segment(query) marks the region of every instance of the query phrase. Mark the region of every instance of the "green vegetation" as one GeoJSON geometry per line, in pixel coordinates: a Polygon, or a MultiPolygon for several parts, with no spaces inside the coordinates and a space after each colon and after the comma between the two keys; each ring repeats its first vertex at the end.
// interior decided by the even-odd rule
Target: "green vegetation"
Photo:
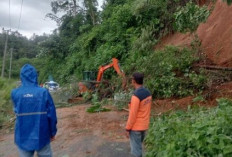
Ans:
{"type": "Polygon", "coordinates": [[[100,112],[106,112],[111,110],[103,107],[101,106],[103,105],[98,104],[97,105],[93,105],[87,109],[87,112],[91,113],[100,112]]]}
{"type": "MultiPolygon", "coordinates": [[[[41,36],[34,36],[29,40],[16,33],[10,35],[9,41],[9,47],[16,48],[13,60],[13,66],[12,77],[18,79],[20,69],[24,63],[30,63],[36,67],[39,73],[39,83],[47,81],[48,76],[52,75],[55,80],[61,84],[68,84],[82,80],[82,71],[97,71],[99,66],[108,63],[114,57],[118,59],[127,76],[129,76],[135,71],[144,71],[148,80],[146,85],[152,92],[153,96],[160,97],[185,96],[202,90],[205,81],[204,74],[191,69],[191,65],[199,59],[195,55],[197,48],[183,49],[172,47],[168,47],[163,50],[158,51],[154,51],[154,47],[164,35],[176,31],[194,31],[200,23],[207,19],[209,12],[206,7],[198,7],[194,1],[188,3],[184,0],[106,0],[102,11],[97,11],[97,1],[84,0],[83,6],[76,0],[71,1],[51,1],[52,12],[47,14],[48,17],[56,21],[59,26],[50,36],[45,35],[41,36]],[[62,17],[58,17],[59,12],[65,13],[62,17]],[[25,58],[19,58],[19,54],[25,58]]],[[[104,73],[104,79],[113,81],[113,70],[109,70],[104,73]]],[[[4,46],[4,35],[0,33],[0,48],[4,46]]],[[[120,84],[120,80],[113,83],[120,84]]],[[[6,64],[9,68],[9,59],[6,64]]],[[[119,92],[118,87],[114,92],[119,92]]],[[[6,69],[6,75],[10,72],[6,69]]]]}
{"type": "Polygon", "coordinates": [[[174,26],[177,31],[184,32],[192,32],[196,30],[199,24],[206,21],[210,13],[206,6],[202,7],[198,7],[200,6],[194,4],[194,3],[190,1],[190,2],[186,4],[186,6],[177,8],[177,12],[174,14],[175,20],[174,26]]]}
{"type": "MultiPolygon", "coordinates": [[[[11,47],[13,49],[12,62],[12,67],[11,78],[18,79],[19,79],[19,73],[21,68],[24,64],[29,63],[35,66],[39,69],[41,69],[44,65],[43,59],[41,59],[37,58],[41,51],[40,43],[48,38],[48,35],[44,34],[43,36],[34,35],[31,39],[28,39],[17,32],[11,32],[8,36],[8,47],[6,57],[5,67],[4,76],[8,77],[9,76],[10,58],[10,51],[11,47]]],[[[2,69],[2,60],[6,37],[6,33],[0,33],[0,69],[2,69]]]]}
{"type": "MultiPolygon", "coordinates": [[[[58,106],[71,106],[65,102],[78,91],[77,82],[82,80],[82,71],[97,71],[99,66],[108,63],[114,57],[119,59],[122,68],[126,74],[126,76],[130,76],[134,71],[142,71],[145,75],[145,86],[151,91],[154,98],[180,97],[197,94],[192,103],[205,101],[204,97],[199,95],[206,87],[207,78],[204,71],[191,67],[194,63],[199,61],[198,50],[199,43],[196,39],[189,48],[184,48],[167,46],[160,50],[156,50],[155,46],[165,35],[173,33],[174,31],[194,33],[200,23],[206,21],[210,13],[206,7],[200,7],[196,5],[196,1],[176,0],[106,0],[102,11],[97,11],[97,0],[84,0],[83,6],[79,4],[77,0],[67,1],[54,1],[51,2],[52,12],[47,14],[48,17],[56,21],[59,27],[50,35],[35,36],[29,40],[17,33],[10,34],[9,39],[9,47],[14,47],[12,78],[19,79],[19,72],[24,63],[29,63],[35,66],[39,73],[39,82],[45,82],[50,74],[58,82],[63,85],[63,90],[53,95],[54,99],[58,106]],[[59,12],[65,13],[62,17],[58,17],[59,12]],[[71,89],[71,84],[75,84],[71,89]],[[62,84],[69,84],[65,86],[62,84]]],[[[146,139],[147,157],[180,156],[232,156],[232,138],[231,134],[232,130],[231,124],[232,120],[232,101],[225,99],[218,99],[219,106],[211,109],[197,108],[190,108],[187,112],[179,111],[157,117],[153,119],[146,139]]],[[[114,70],[109,70],[104,73],[104,78],[110,81],[114,88],[110,87],[103,87],[105,91],[98,90],[96,93],[87,93],[83,94],[84,100],[90,100],[92,105],[86,112],[101,112],[110,110],[103,107],[103,103],[98,99],[102,96],[98,94],[114,95],[116,105],[120,110],[126,105],[130,98],[130,92],[125,93],[121,91],[121,81],[113,75],[114,70]]],[[[0,79],[0,129],[11,118],[12,112],[12,105],[10,99],[10,91],[15,86],[12,81],[4,79],[0,79]]],[[[0,50],[4,50],[5,34],[0,34],[0,50]]],[[[9,70],[6,68],[5,72],[5,76],[8,76],[9,70]]],[[[0,68],[2,65],[2,55],[0,55],[0,68]]],[[[9,67],[9,59],[7,59],[6,66],[9,67]]],[[[225,0],[230,5],[232,0],[225,0]]]]}
{"type": "Polygon", "coordinates": [[[117,108],[118,110],[122,110],[123,108],[127,108],[131,98],[132,92],[133,91],[128,92],[118,91],[120,92],[115,92],[113,99],[114,103],[114,104],[117,108]]]}
{"type": "Polygon", "coordinates": [[[141,56],[138,54],[134,54],[135,59],[134,62],[132,57],[130,62],[136,70],[144,72],[146,76],[146,80],[145,83],[148,88],[153,92],[153,97],[163,97],[180,96],[184,96],[192,94],[195,92],[198,92],[204,89],[204,83],[205,85],[206,78],[202,72],[196,73],[192,68],[193,63],[198,60],[195,54],[195,50],[185,48],[183,49],[175,47],[170,46],[164,48],[164,50],[155,51],[148,56],[141,56]]]}
{"type": "MultiPolygon", "coordinates": [[[[197,7],[195,3],[187,3],[183,0],[126,0],[107,0],[101,12],[96,12],[96,2],[85,1],[86,11],[76,7],[76,11],[65,6],[69,4],[62,4],[58,1],[52,5],[54,12],[48,15],[53,19],[59,11],[64,10],[68,13],[58,19],[60,26],[47,40],[40,42],[41,53],[39,55],[39,59],[43,60],[44,67],[39,68],[40,74],[39,81],[45,81],[50,73],[59,82],[64,84],[70,82],[74,77],[78,80],[82,80],[82,71],[97,71],[99,66],[108,63],[114,57],[118,58],[127,76],[131,75],[134,71],[143,71],[149,80],[146,85],[153,92],[153,96],[163,97],[178,96],[184,96],[202,90],[205,79],[203,73],[192,71],[191,66],[198,58],[195,57],[196,49],[183,49],[171,47],[161,51],[154,51],[154,45],[158,43],[160,38],[169,33],[175,31],[181,24],[181,30],[192,31],[197,27],[199,23],[205,21],[209,13],[205,7],[201,8],[197,7]],[[194,18],[194,29],[192,23],[192,15],[194,18]]],[[[104,73],[104,79],[112,80],[114,71],[110,70],[104,73]]],[[[71,2],[66,2],[68,3],[75,8],[75,4],[71,2]]],[[[116,84],[120,84],[117,80],[116,84]]]]}
{"type": "MultiPolygon", "coordinates": [[[[39,83],[47,81],[49,75],[52,75],[55,81],[59,82],[61,85],[75,83],[82,80],[82,71],[97,71],[99,66],[108,63],[114,57],[119,59],[122,68],[128,77],[135,71],[141,71],[145,73],[146,79],[146,85],[155,97],[165,98],[174,96],[179,97],[190,95],[198,92],[204,89],[206,80],[203,71],[196,71],[192,69],[192,64],[200,59],[196,55],[198,50],[196,47],[188,48],[167,47],[162,50],[155,50],[154,47],[162,37],[177,30],[183,32],[189,31],[193,32],[199,24],[207,19],[209,12],[206,7],[198,7],[195,1],[186,3],[188,2],[184,0],[106,0],[102,11],[97,11],[97,0],[84,0],[82,5],[77,0],[69,1],[51,1],[52,12],[46,16],[57,22],[59,27],[49,36],[45,34],[41,36],[34,35],[30,40],[16,32],[9,35],[9,46],[14,48],[12,77],[19,79],[19,72],[24,63],[29,63],[35,66],[39,73],[39,83]],[[59,12],[65,13],[61,17],[58,17],[59,12]]],[[[109,70],[104,73],[104,79],[110,80],[116,88],[108,88],[107,94],[112,95],[120,91],[120,82],[113,74],[114,70],[109,70]]],[[[3,49],[5,36],[4,34],[0,34],[0,48],[3,49]]],[[[6,68],[5,73],[6,77],[10,71],[6,68]]],[[[105,92],[98,91],[99,97],[105,92]]],[[[9,68],[9,58],[5,66],[9,68]]]]}
{"type": "Polygon", "coordinates": [[[184,156],[188,157],[197,156],[223,156],[228,157],[232,155],[232,137],[231,132],[232,128],[231,124],[232,122],[232,118],[231,114],[232,110],[232,100],[226,99],[218,99],[218,107],[209,109],[199,108],[190,108],[187,112],[183,111],[179,111],[171,113],[172,114],[163,115],[154,119],[153,120],[147,135],[145,142],[146,142],[147,152],[146,157],[163,157],[184,156]]]}
{"type": "Polygon", "coordinates": [[[17,86],[12,82],[14,81],[10,80],[2,79],[0,78],[0,109],[1,114],[0,115],[0,129],[7,124],[5,123],[7,122],[9,123],[10,118],[14,117],[13,116],[13,106],[11,102],[10,97],[11,90],[15,87],[17,86]]]}
{"type": "Polygon", "coordinates": [[[104,112],[111,111],[110,109],[104,108],[102,103],[100,102],[97,94],[95,93],[96,94],[92,94],[92,99],[91,100],[92,104],[89,108],[88,107],[86,111],[90,113],[100,112],[104,112]]]}

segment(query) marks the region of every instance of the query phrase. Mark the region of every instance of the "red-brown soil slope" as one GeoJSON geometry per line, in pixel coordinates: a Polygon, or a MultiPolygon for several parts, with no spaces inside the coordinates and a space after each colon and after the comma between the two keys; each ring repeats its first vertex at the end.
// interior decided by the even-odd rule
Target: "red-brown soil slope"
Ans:
{"type": "MultiPolygon", "coordinates": [[[[214,8],[206,23],[201,24],[198,28],[196,32],[201,42],[201,47],[202,51],[207,57],[212,62],[217,65],[229,67],[232,67],[232,5],[228,6],[226,3],[221,0],[217,0],[214,6],[214,8]]],[[[161,48],[165,46],[166,45],[185,46],[189,46],[191,42],[193,39],[193,35],[188,34],[174,33],[175,34],[170,34],[164,37],[161,41],[156,47],[157,48],[161,48]]]]}
{"type": "Polygon", "coordinates": [[[218,65],[227,66],[232,66],[232,5],[228,6],[225,2],[222,2],[222,0],[218,0],[212,13],[208,19],[206,23],[200,25],[197,31],[197,33],[199,37],[202,42],[202,45],[203,51],[212,62],[218,65]]]}

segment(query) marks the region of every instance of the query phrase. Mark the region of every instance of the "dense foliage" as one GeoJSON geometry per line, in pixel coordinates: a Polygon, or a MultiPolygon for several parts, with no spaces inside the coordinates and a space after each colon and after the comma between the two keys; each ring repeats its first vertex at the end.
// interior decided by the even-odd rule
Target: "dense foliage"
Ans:
{"type": "Polygon", "coordinates": [[[3,127],[6,121],[10,121],[9,120],[12,116],[13,115],[12,112],[13,111],[12,109],[13,107],[10,99],[10,95],[12,88],[15,88],[16,86],[16,84],[11,80],[1,79],[0,77],[0,101],[1,99],[0,104],[0,130],[3,127]]]}
{"type": "MultiPolygon", "coordinates": [[[[49,36],[45,34],[41,36],[35,35],[34,35],[29,39],[27,39],[27,38],[16,31],[17,32],[10,32],[8,36],[8,40],[7,51],[8,55],[11,48],[13,49],[13,59],[26,58],[35,58],[40,52],[39,43],[47,39],[48,37],[49,36]]],[[[1,34],[0,32],[0,50],[2,50],[0,57],[4,56],[3,55],[3,51],[5,46],[6,37],[6,33],[4,30],[1,34]]]]}
{"type": "Polygon", "coordinates": [[[198,109],[190,109],[186,112],[182,111],[172,113],[168,115],[164,115],[153,120],[153,121],[146,137],[147,157],[163,157],[184,156],[188,157],[197,156],[228,156],[228,157],[232,155],[232,137],[231,133],[232,129],[231,122],[232,124],[232,118],[231,114],[232,110],[232,100],[224,99],[218,99],[218,107],[210,109],[196,108],[198,109]]]}
{"type": "MultiPolygon", "coordinates": [[[[29,63],[39,67],[41,67],[39,61],[41,59],[36,58],[40,53],[41,52],[41,48],[39,47],[40,43],[48,38],[48,35],[45,34],[41,36],[35,35],[34,35],[29,39],[28,39],[17,32],[10,32],[8,36],[8,41],[7,48],[5,65],[4,76],[8,77],[9,74],[10,60],[11,57],[10,52],[12,48],[12,67],[11,78],[15,78],[19,79],[19,73],[20,69],[25,63],[29,63]]],[[[2,69],[2,61],[3,53],[5,45],[6,37],[6,33],[4,32],[0,34],[0,51],[1,49],[0,56],[0,69],[2,69]]],[[[41,62],[43,62],[42,59],[41,62]]]]}
{"type": "MultiPolygon", "coordinates": [[[[53,74],[54,79],[62,83],[70,82],[73,77],[82,80],[82,71],[97,71],[99,66],[110,62],[113,57],[118,58],[122,67],[128,76],[135,71],[142,71],[146,73],[148,78],[153,78],[147,84],[149,89],[162,97],[177,96],[183,96],[191,93],[204,82],[202,76],[198,77],[198,74],[191,70],[191,64],[197,59],[195,58],[182,63],[183,67],[176,67],[172,64],[179,64],[180,60],[175,62],[169,63],[168,55],[161,56],[164,54],[169,54],[178,60],[178,56],[183,56],[188,54],[188,58],[192,58],[195,50],[183,50],[171,48],[166,49],[162,52],[158,51],[154,53],[154,46],[162,36],[175,30],[174,25],[175,20],[181,21],[181,19],[186,21],[188,25],[184,26],[184,29],[193,31],[199,23],[204,21],[208,15],[205,8],[198,11],[198,7],[193,3],[188,3],[186,7],[186,1],[182,0],[123,0],[107,0],[104,5],[102,12],[96,12],[96,2],[85,1],[85,9],[69,10],[64,6],[67,4],[58,4],[52,6],[55,10],[54,14],[63,9],[68,12],[58,20],[60,21],[60,27],[45,41],[40,44],[42,50],[40,55],[45,65],[40,71],[40,80],[43,81],[47,79],[49,74],[53,74]],[[200,16],[194,23],[195,28],[192,28],[190,16],[180,16],[185,13],[181,11],[187,7],[197,8],[196,10],[191,10],[195,17],[200,16]],[[155,74],[148,71],[144,71],[147,67],[151,70],[157,69],[155,74]],[[165,74],[162,78],[157,78],[160,74],[158,72],[165,74]],[[204,18],[200,18],[204,13],[207,13],[204,18]],[[174,73],[181,70],[181,75],[174,73]],[[176,20],[174,14],[180,15],[176,20]],[[90,16],[92,8],[94,12],[90,16]],[[168,69],[166,66],[174,66],[168,69]],[[171,84],[175,84],[171,87],[167,87],[171,84]],[[183,90],[189,88],[188,92],[183,90]],[[180,91],[175,90],[177,87],[180,91]],[[165,67],[160,65],[165,64],[165,67]],[[190,70],[185,72],[188,68],[190,70]],[[167,90],[162,92],[161,90],[167,90]]],[[[114,73],[111,69],[104,74],[104,79],[111,79],[114,73]]],[[[70,6],[75,5],[70,1],[70,6]]]]}
{"type": "Polygon", "coordinates": [[[192,4],[194,3],[190,1],[191,2],[187,3],[185,7],[179,7],[178,6],[177,11],[174,16],[175,17],[175,21],[174,26],[177,31],[184,32],[192,32],[196,30],[198,26],[201,22],[205,22],[207,19],[209,15],[209,11],[206,6],[202,7],[200,7],[196,5],[192,4]]]}
{"type": "Polygon", "coordinates": [[[146,76],[145,84],[152,92],[154,97],[163,97],[180,96],[184,96],[192,94],[197,91],[203,90],[206,79],[203,73],[199,72],[195,72],[192,68],[192,63],[199,59],[193,54],[195,54],[194,50],[189,49],[185,48],[183,49],[169,46],[164,48],[164,50],[155,51],[148,56],[142,56],[139,54],[134,54],[134,58],[129,61],[134,69],[132,70],[140,71],[144,72],[146,76]]]}
{"type": "MultiPolygon", "coordinates": [[[[147,86],[153,93],[153,95],[161,97],[180,96],[184,96],[192,93],[203,84],[205,79],[199,72],[195,72],[191,69],[191,65],[198,59],[194,56],[196,49],[182,49],[170,47],[160,51],[154,51],[154,47],[163,36],[176,30],[181,31],[194,31],[197,27],[199,23],[205,21],[209,13],[205,7],[199,8],[194,2],[188,3],[184,0],[106,0],[102,11],[97,11],[97,0],[84,0],[82,5],[77,0],[61,1],[54,0],[51,2],[52,12],[46,15],[56,21],[59,27],[49,37],[43,36],[37,36],[25,42],[33,49],[17,48],[17,51],[24,52],[23,54],[32,54],[35,56],[29,56],[21,55],[26,59],[20,59],[13,62],[13,77],[18,77],[19,70],[23,63],[28,62],[36,66],[39,72],[39,82],[45,82],[51,74],[55,80],[61,84],[73,82],[73,80],[82,80],[82,71],[97,71],[99,66],[110,62],[113,57],[119,59],[122,68],[128,76],[135,71],[143,71],[146,75],[149,81],[145,81],[147,86]],[[58,17],[59,12],[66,13],[62,17],[58,17]],[[36,57],[36,59],[27,59],[25,58],[36,57]]],[[[112,79],[115,73],[113,70],[109,70],[104,73],[104,79],[112,79]]],[[[22,36],[15,39],[19,38],[23,41],[22,36]]],[[[7,62],[9,66],[9,59],[7,62]]]]}

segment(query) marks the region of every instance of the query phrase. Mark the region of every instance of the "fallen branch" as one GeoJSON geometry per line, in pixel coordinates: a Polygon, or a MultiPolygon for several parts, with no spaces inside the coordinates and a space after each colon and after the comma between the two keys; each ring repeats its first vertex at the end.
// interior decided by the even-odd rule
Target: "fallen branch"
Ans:
{"type": "Polygon", "coordinates": [[[127,109],[124,108],[122,109],[126,111],[129,112],[129,109],[127,109]]]}
{"type": "Polygon", "coordinates": [[[154,105],[159,107],[160,105],[158,102],[154,101],[153,102],[154,105]]]}
{"type": "Polygon", "coordinates": [[[169,110],[162,112],[157,113],[159,114],[152,114],[155,116],[161,116],[161,115],[171,111],[175,109],[176,108],[171,107],[173,108],[170,108],[169,110]]]}
{"type": "Polygon", "coordinates": [[[232,71],[232,68],[230,67],[223,67],[217,66],[203,65],[194,65],[194,67],[198,67],[211,70],[219,70],[228,71],[232,71]]]}

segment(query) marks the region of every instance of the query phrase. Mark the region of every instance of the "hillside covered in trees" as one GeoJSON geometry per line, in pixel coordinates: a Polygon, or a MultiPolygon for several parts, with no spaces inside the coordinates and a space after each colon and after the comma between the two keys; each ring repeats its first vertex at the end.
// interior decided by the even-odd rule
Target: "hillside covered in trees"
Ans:
{"type": "MultiPolygon", "coordinates": [[[[13,121],[10,103],[10,90],[16,86],[14,82],[19,79],[20,68],[26,63],[30,63],[38,69],[39,77],[39,83],[44,83],[52,75],[55,81],[59,82],[63,88],[57,94],[65,95],[67,90],[71,90],[71,86],[82,80],[83,71],[90,71],[97,72],[99,67],[110,62],[112,58],[117,58],[128,79],[135,70],[145,73],[145,86],[151,91],[154,101],[152,108],[152,118],[146,141],[146,152],[148,157],[159,156],[231,156],[232,145],[231,126],[232,119],[230,115],[232,102],[228,98],[232,98],[231,49],[232,51],[231,41],[232,37],[231,33],[232,23],[228,18],[232,15],[231,0],[105,0],[101,10],[97,9],[97,0],[86,0],[82,2],[75,0],[52,0],[51,5],[51,12],[45,16],[57,22],[58,28],[50,35],[35,35],[29,39],[16,32],[10,32],[9,37],[5,73],[5,77],[9,77],[10,48],[13,48],[12,79],[9,81],[5,78],[0,78],[0,103],[0,128],[8,127],[8,123],[13,121]],[[203,106],[218,106],[210,109],[200,108],[203,106]],[[176,111],[175,110],[180,108],[188,111],[176,111]]],[[[89,126],[102,125],[100,120],[96,122],[90,118],[104,119],[111,129],[113,123],[121,137],[123,118],[119,117],[116,110],[113,117],[106,119],[104,114],[96,116],[85,113],[86,111],[92,111],[90,107],[82,106],[80,114],[79,106],[75,106],[75,112],[70,108],[61,109],[59,116],[67,121],[67,126],[61,127],[63,132],[58,135],[61,140],[56,143],[56,153],[63,153],[64,149],[59,147],[61,143],[67,142],[64,134],[68,132],[70,146],[78,135],[84,137],[92,135],[88,133],[89,126]],[[88,130],[72,132],[79,127],[80,122],[88,130]],[[67,114],[72,120],[62,117],[63,113],[67,114]],[[85,116],[89,117],[87,126],[85,122],[85,116]],[[85,115],[83,119],[78,116],[85,115]],[[115,119],[119,124],[114,124],[115,119]]],[[[111,97],[130,98],[130,85],[126,91],[121,91],[121,82],[113,70],[107,70],[104,74],[104,79],[111,83],[111,97]]],[[[98,107],[96,112],[100,112],[101,107],[104,102],[100,102],[99,93],[85,93],[82,97],[92,103],[94,107],[98,107]]],[[[0,35],[0,50],[4,50],[6,35],[4,31],[0,35]]],[[[104,127],[97,133],[105,136],[104,127]]],[[[3,53],[0,57],[0,66],[1,68],[3,53]]],[[[120,102],[116,102],[119,108],[120,102]]],[[[67,148],[67,152],[71,151],[67,148]]]]}
{"type": "MultiPolygon", "coordinates": [[[[71,1],[51,1],[51,13],[47,13],[47,17],[57,22],[58,28],[54,30],[53,34],[40,36],[35,35],[30,39],[25,38],[18,33],[12,33],[9,37],[9,47],[14,49],[13,75],[14,79],[18,77],[19,69],[24,63],[29,62],[36,65],[39,71],[39,80],[41,83],[46,81],[50,74],[59,82],[63,84],[68,83],[74,79],[82,80],[82,71],[97,71],[99,66],[107,63],[114,57],[119,59],[122,68],[128,76],[135,71],[143,71],[148,78],[147,85],[154,95],[163,97],[188,95],[201,87],[206,82],[201,72],[192,70],[191,65],[200,60],[199,51],[199,46],[200,42],[199,37],[195,35],[190,47],[184,49],[176,47],[167,47],[162,50],[156,50],[155,46],[159,43],[164,36],[178,32],[195,34],[195,31],[200,23],[206,21],[210,13],[210,8],[201,5],[212,3],[211,1],[159,0],[140,0],[136,1],[130,0],[106,0],[100,12],[97,8],[97,0],[86,0],[81,3],[75,0],[71,1]],[[190,91],[182,90],[190,87],[190,91]],[[60,18],[59,13],[64,13],[60,18]]],[[[3,51],[4,48],[4,41],[5,35],[3,32],[0,36],[0,46],[3,51]]],[[[113,71],[107,71],[104,77],[108,79],[114,79],[112,75],[113,71]]],[[[9,71],[6,67],[6,77],[9,71]]],[[[8,59],[7,65],[10,64],[8,59]]]]}
{"type": "MultiPolygon", "coordinates": [[[[52,11],[46,16],[56,21],[59,27],[49,36],[36,36],[32,39],[28,40],[22,37],[11,34],[11,41],[16,52],[14,56],[15,61],[13,65],[15,71],[13,76],[17,78],[16,74],[23,62],[29,62],[35,65],[39,69],[39,82],[45,82],[50,74],[58,81],[64,84],[70,82],[73,78],[81,80],[83,71],[97,71],[99,66],[107,63],[114,57],[120,60],[121,67],[128,76],[135,71],[140,71],[144,72],[147,78],[146,85],[152,91],[154,96],[164,97],[177,96],[184,96],[196,91],[201,87],[205,80],[201,73],[192,70],[190,65],[198,60],[197,51],[197,38],[193,42],[191,48],[166,47],[162,50],[157,51],[154,47],[159,42],[162,37],[175,31],[184,32],[194,32],[200,23],[205,21],[210,13],[207,7],[199,7],[198,1],[171,0],[140,0],[136,1],[132,0],[106,0],[101,11],[97,10],[97,0],[85,0],[82,5],[75,1],[52,1],[51,5],[52,11]],[[59,12],[65,13],[62,17],[58,17],[59,12]]],[[[104,77],[117,83],[112,75],[113,71],[107,71],[104,77]]]]}

